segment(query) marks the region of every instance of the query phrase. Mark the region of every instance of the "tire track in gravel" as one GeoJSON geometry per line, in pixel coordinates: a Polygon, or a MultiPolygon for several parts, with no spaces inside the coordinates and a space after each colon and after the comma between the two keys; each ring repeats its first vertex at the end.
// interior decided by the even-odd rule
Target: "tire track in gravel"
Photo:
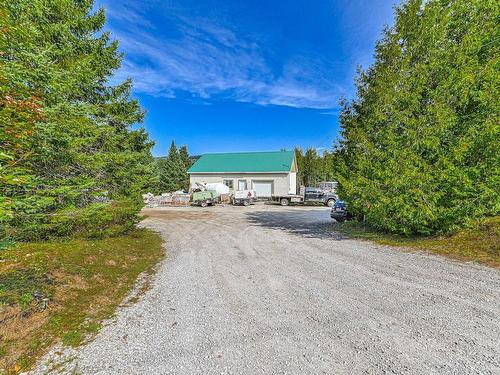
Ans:
{"type": "Polygon", "coordinates": [[[499,352],[500,322],[500,275],[498,270],[472,264],[465,264],[420,253],[412,253],[343,238],[334,232],[326,208],[255,206],[244,208],[227,206],[203,209],[191,208],[165,208],[147,211],[151,215],[141,225],[159,231],[166,241],[167,257],[152,282],[152,287],[137,304],[120,309],[115,321],[106,326],[94,341],[77,350],[72,368],[83,374],[339,374],[367,373],[374,374],[398,373],[405,374],[459,374],[466,373],[495,374],[500,372],[499,352]]]}

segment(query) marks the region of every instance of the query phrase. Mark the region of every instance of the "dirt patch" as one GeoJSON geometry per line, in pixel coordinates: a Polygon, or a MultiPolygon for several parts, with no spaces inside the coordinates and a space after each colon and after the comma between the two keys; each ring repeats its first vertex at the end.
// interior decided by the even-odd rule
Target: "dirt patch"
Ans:
{"type": "Polygon", "coordinates": [[[182,219],[193,220],[205,220],[214,217],[214,212],[202,211],[196,208],[189,208],[196,211],[177,210],[155,209],[143,209],[141,212],[144,216],[151,219],[168,220],[178,220],[182,219]]]}
{"type": "Polygon", "coordinates": [[[1,309],[0,316],[0,326],[1,330],[0,339],[1,344],[0,349],[2,353],[0,363],[4,369],[14,370],[23,368],[19,365],[16,366],[17,357],[17,353],[23,353],[26,349],[26,343],[31,341],[30,338],[38,333],[46,323],[51,311],[52,310],[48,309],[41,311],[36,308],[28,309],[23,309],[17,307],[6,307],[1,309]]]}

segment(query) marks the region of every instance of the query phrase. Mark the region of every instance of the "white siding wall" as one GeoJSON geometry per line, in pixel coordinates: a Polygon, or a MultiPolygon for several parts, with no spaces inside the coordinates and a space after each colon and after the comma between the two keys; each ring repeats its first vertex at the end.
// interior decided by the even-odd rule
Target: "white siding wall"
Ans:
{"type": "Polygon", "coordinates": [[[193,187],[196,182],[201,183],[214,183],[218,182],[221,183],[225,180],[233,179],[234,190],[238,188],[238,180],[247,180],[247,189],[252,189],[252,180],[269,181],[273,181],[273,195],[283,195],[288,194],[290,190],[295,192],[296,186],[296,178],[295,173],[283,173],[279,174],[275,173],[244,173],[240,174],[230,173],[225,174],[225,173],[218,174],[210,173],[194,173],[190,175],[190,186],[193,187]],[[295,184],[291,186],[292,182],[295,184]]]}
{"type": "Polygon", "coordinates": [[[297,181],[296,172],[290,172],[289,175],[290,182],[289,183],[290,189],[290,193],[295,194],[297,194],[297,181]]]}

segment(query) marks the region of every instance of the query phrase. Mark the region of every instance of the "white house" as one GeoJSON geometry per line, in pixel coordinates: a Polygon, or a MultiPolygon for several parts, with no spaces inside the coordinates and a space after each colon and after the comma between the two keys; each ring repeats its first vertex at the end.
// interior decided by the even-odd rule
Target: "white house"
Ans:
{"type": "Polygon", "coordinates": [[[290,193],[295,194],[297,189],[296,180],[297,166],[294,151],[277,151],[275,152],[257,152],[223,153],[204,154],[196,161],[188,171],[190,178],[190,186],[194,187],[197,183],[223,183],[233,190],[242,190],[251,189],[255,190],[259,198],[271,197],[271,195],[282,195],[290,193]]]}

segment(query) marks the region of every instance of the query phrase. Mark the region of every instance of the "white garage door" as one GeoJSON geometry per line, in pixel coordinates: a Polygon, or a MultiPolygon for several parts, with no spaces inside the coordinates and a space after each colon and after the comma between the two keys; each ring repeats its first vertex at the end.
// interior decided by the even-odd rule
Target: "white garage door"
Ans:
{"type": "Polygon", "coordinates": [[[258,198],[263,197],[271,197],[272,193],[272,186],[273,182],[271,181],[253,181],[253,188],[256,192],[256,194],[258,198]]]}

